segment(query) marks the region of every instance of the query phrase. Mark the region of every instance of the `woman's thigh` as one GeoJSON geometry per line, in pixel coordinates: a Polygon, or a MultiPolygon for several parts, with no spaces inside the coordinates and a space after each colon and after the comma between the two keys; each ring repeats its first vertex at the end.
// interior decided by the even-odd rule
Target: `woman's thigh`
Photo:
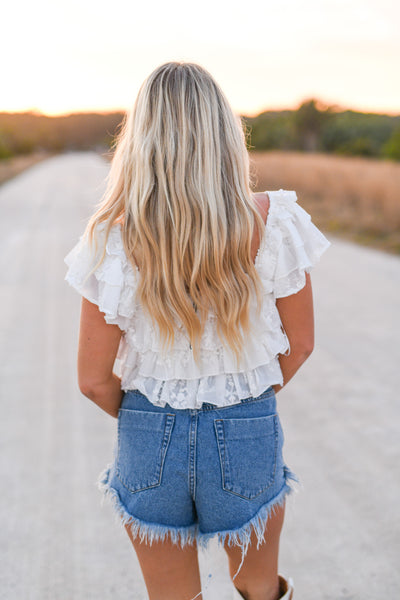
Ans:
{"type": "Polygon", "coordinates": [[[236,586],[240,589],[247,589],[249,582],[259,582],[266,585],[270,582],[276,581],[278,574],[278,562],[280,535],[283,526],[285,510],[285,504],[281,506],[277,506],[268,519],[265,529],[264,536],[264,542],[258,545],[256,536],[253,530],[251,537],[251,541],[241,567],[242,555],[241,547],[236,545],[230,546],[225,541],[224,548],[228,556],[230,574],[236,586]]]}
{"type": "Polygon", "coordinates": [[[167,539],[163,541],[153,541],[151,545],[141,542],[137,537],[133,539],[130,527],[125,526],[138,558],[149,596],[149,600],[191,600],[194,596],[198,600],[202,600],[197,548],[197,543],[187,544],[183,548],[167,539]]]}

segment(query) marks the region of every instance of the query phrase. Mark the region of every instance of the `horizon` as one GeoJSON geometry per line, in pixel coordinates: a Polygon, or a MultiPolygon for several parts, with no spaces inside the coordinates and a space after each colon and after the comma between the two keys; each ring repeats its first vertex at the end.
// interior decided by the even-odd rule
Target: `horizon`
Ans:
{"type": "Polygon", "coordinates": [[[125,112],[132,106],[143,81],[158,65],[171,61],[190,61],[204,66],[220,85],[235,113],[251,117],[266,111],[295,110],[306,99],[316,98],[327,105],[337,105],[346,110],[395,116],[400,113],[400,80],[397,76],[400,53],[400,39],[396,26],[400,19],[400,3],[390,0],[327,0],[322,4],[317,0],[305,0],[300,4],[292,0],[284,0],[278,5],[255,0],[249,0],[245,6],[238,0],[216,2],[205,0],[194,16],[188,14],[183,0],[137,6],[116,0],[111,8],[105,0],[68,1],[37,0],[35,4],[22,0],[17,4],[9,3],[5,9],[4,28],[0,42],[3,58],[0,112],[37,112],[49,116],[94,112],[125,112]]]}
{"type": "MultiPolygon", "coordinates": [[[[337,112],[349,111],[364,114],[373,114],[394,117],[400,117],[400,108],[397,112],[386,110],[387,111],[363,109],[359,107],[349,106],[345,106],[336,102],[329,104],[317,97],[307,97],[295,106],[291,107],[286,106],[278,107],[268,107],[252,114],[248,113],[235,111],[236,114],[246,118],[254,118],[266,112],[273,112],[294,111],[298,110],[301,104],[312,99],[317,101],[323,105],[323,109],[330,108],[337,112]]],[[[125,113],[128,109],[120,107],[114,108],[96,108],[80,109],[64,112],[44,112],[35,108],[29,108],[25,110],[4,110],[0,108],[0,114],[29,114],[35,116],[42,116],[52,118],[66,117],[76,115],[87,115],[92,114],[103,115],[119,113],[125,113]]]]}

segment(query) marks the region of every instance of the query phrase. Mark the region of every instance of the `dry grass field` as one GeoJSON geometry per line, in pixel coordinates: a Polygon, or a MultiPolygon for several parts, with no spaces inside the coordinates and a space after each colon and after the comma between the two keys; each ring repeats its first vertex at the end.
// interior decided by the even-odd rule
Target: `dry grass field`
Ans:
{"type": "Polygon", "coordinates": [[[400,255],[400,163],[383,160],[355,157],[342,157],[318,153],[269,151],[267,152],[251,152],[252,173],[256,180],[255,191],[283,189],[295,190],[300,204],[310,213],[315,224],[324,231],[400,255]]]}

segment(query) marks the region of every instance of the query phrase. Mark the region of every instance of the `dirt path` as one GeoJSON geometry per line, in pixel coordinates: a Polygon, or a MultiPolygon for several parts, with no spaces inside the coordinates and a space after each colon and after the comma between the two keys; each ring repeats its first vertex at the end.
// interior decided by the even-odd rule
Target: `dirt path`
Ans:
{"type": "Polygon", "coordinates": [[[7,159],[0,159],[0,185],[6,181],[18,175],[38,163],[49,158],[52,155],[48,152],[42,151],[38,151],[31,154],[12,157],[7,159]]]}
{"type": "MultiPolygon", "coordinates": [[[[0,598],[39,600],[144,600],[146,596],[136,558],[122,528],[116,523],[110,505],[101,506],[95,480],[112,455],[116,423],[79,394],[75,380],[75,373],[79,296],[65,283],[63,258],[83,230],[84,223],[101,194],[108,165],[94,153],[74,153],[43,161],[0,188],[0,310],[0,392],[2,404],[0,476],[3,490],[0,499],[2,571],[0,578],[0,598]]],[[[400,494],[398,471],[400,443],[399,426],[400,258],[329,238],[333,244],[313,274],[317,338],[316,349],[306,365],[277,397],[286,438],[285,460],[301,479],[304,488],[289,502],[281,546],[281,571],[294,577],[298,600],[372,600],[395,596],[400,588],[398,558],[400,554],[398,501],[400,494]]],[[[227,600],[231,597],[225,557],[215,544],[210,553],[199,555],[204,581],[211,572],[205,600],[227,600]]]]}

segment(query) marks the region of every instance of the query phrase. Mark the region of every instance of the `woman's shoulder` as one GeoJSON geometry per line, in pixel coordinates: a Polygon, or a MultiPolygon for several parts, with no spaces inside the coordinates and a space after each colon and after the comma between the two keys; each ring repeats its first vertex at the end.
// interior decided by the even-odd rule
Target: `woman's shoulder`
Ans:
{"type": "Polygon", "coordinates": [[[136,306],[135,297],[137,286],[137,272],[125,254],[122,236],[121,225],[115,222],[107,232],[107,223],[100,223],[95,227],[93,243],[87,235],[83,234],[78,242],[67,255],[64,260],[68,267],[65,280],[83,296],[91,302],[98,305],[101,312],[105,313],[105,319],[107,323],[119,325],[123,331],[127,328],[136,306]]]}
{"type": "Polygon", "coordinates": [[[270,200],[269,195],[267,191],[257,192],[253,194],[256,205],[265,223],[266,223],[270,206],[270,200]]]}
{"type": "Polygon", "coordinates": [[[258,268],[269,277],[273,273],[275,299],[281,297],[295,293],[305,285],[305,273],[311,271],[322,255],[331,244],[324,235],[315,225],[312,221],[311,215],[300,205],[295,191],[281,189],[274,191],[267,191],[270,203],[265,234],[261,249],[258,255],[258,268]]]}
{"type": "Polygon", "coordinates": [[[254,194],[255,200],[261,215],[262,215],[267,230],[272,230],[277,227],[280,228],[285,220],[289,219],[293,221],[299,220],[310,220],[311,216],[299,205],[296,191],[280,189],[279,190],[265,191],[254,194]]]}
{"type": "MultiPolygon", "coordinates": [[[[262,218],[264,222],[264,225],[266,225],[270,204],[269,196],[267,192],[257,192],[253,194],[254,200],[256,207],[262,218]]],[[[259,254],[261,242],[259,235],[258,227],[254,229],[253,236],[251,246],[251,251],[253,263],[255,261],[258,254],[259,254]]]]}

